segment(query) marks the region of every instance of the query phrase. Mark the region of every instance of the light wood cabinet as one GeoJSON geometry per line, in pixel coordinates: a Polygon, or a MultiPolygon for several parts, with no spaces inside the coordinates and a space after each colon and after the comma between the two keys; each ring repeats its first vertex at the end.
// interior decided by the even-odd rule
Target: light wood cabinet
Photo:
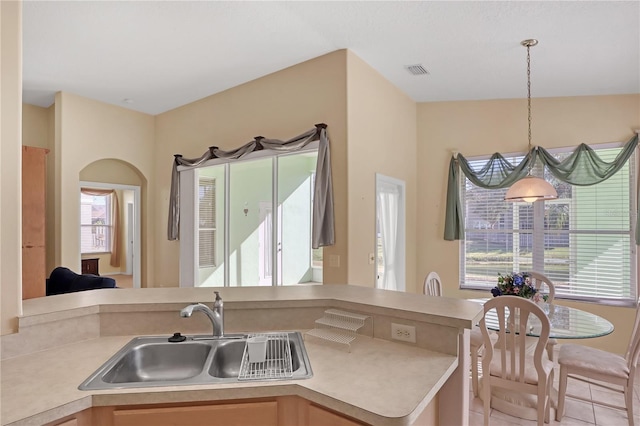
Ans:
{"type": "MultiPolygon", "coordinates": [[[[92,426],[171,426],[178,425],[201,426],[305,426],[362,426],[366,424],[348,418],[319,406],[311,403],[305,399],[293,396],[284,396],[275,398],[239,400],[185,404],[158,404],[139,406],[96,407],[92,409],[92,426]]],[[[85,426],[79,423],[78,426],[85,426]]]]}
{"type": "Polygon", "coordinates": [[[328,425],[335,426],[362,426],[364,423],[357,422],[313,404],[308,405],[308,419],[307,426],[324,426],[328,425]]]}
{"type": "Polygon", "coordinates": [[[23,146],[22,151],[22,298],[27,299],[45,296],[46,290],[46,273],[45,220],[46,213],[45,209],[46,163],[46,154],[50,151],[42,148],[23,146]]]}
{"type": "Polygon", "coordinates": [[[253,425],[278,426],[277,401],[255,402],[198,406],[138,409],[118,409],[113,412],[113,426],[139,426],[143,425],[166,426],[171,426],[180,424],[194,426],[236,426],[253,425]]]}

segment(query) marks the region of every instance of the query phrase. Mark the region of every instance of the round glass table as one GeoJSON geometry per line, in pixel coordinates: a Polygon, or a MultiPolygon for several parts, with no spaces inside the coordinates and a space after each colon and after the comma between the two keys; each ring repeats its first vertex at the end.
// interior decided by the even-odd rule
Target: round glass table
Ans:
{"type": "MultiPolygon", "coordinates": [[[[580,339],[601,337],[609,334],[613,332],[614,328],[613,324],[607,320],[597,315],[579,309],[561,305],[542,303],[539,305],[548,317],[551,325],[550,338],[561,339],[580,339]]],[[[496,312],[492,310],[486,313],[485,321],[488,329],[495,330],[499,330],[498,320],[496,312]]],[[[538,319],[532,316],[529,320],[529,329],[527,333],[528,336],[539,337],[540,327],[540,323],[538,319]]],[[[489,298],[469,300],[483,304],[489,298]]]]}

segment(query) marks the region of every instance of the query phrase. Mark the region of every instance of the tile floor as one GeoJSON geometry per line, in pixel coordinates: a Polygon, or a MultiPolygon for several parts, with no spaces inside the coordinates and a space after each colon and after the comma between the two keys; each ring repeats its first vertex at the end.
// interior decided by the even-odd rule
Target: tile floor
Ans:
{"type": "MultiPolygon", "coordinates": [[[[628,426],[626,411],[613,409],[599,405],[570,398],[567,398],[565,404],[565,414],[560,423],[552,419],[549,425],[554,426],[560,425],[565,426],[591,425],[604,426],[628,426]]],[[[589,397],[612,404],[624,406],[624,399],[621,393],[616,393],[600,387],[569,379],[567,393],[589,397]]],[[[490,426],[536,426],[536,421],[520,419],[492,409],[490,415],[490,426]]],[[[483,426],[483,404],[481,399],[475,397],[470,390],[470,403],[469,426],[483,426]]],[[[640,425],[640,371],[636,378],[634,388],[634,419],[636,425],[640,425]]],[[[558,388],[559,369],[557,366],[554,374],[555,388],[558,388]]]]}

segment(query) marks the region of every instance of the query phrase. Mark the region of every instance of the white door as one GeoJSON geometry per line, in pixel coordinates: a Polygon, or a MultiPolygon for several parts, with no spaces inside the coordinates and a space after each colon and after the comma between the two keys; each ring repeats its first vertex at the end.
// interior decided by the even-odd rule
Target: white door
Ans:
{"type": "Polygon", "coordinates": [[[135,226],[134,203],[127,203],[127,232],[126,255],[126,275],[133,275],[134,246],[134,234],[135,226]]]}
{"type": "Polygon", "coordinates": [[[406,287],[405,278],[405,181],[385,176],[380,174],[376,174],[376,227],[374,252],[376,259],[375,280],[377,288],[390,290],[405,291],[406,287]]]}
{"type": "Polygon", "coordinates": [[[274,247],[272,242],[273,238],[273,218],[272,203],[268,202],[259,202],[260,223],[258,232],[259,238],[259,285],[269,286],[273,285],[274,275],[274,271],[276,278],[276,285],[282,285],[281,278],[282,258],[281,227],[280,214],[278,215],[279,219],[277,231],[278,231],[278,237],[276,243],[276,265],[274,265],[273,251],[274,247]]]}

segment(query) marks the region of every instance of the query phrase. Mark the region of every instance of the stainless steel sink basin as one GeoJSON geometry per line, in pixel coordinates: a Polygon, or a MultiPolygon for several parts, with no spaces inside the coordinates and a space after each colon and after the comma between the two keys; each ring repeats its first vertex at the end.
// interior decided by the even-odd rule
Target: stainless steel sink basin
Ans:
{"type": "Polygon", "coordinates": [[[299,332],[285,332],[278,335],[284,339],[274,341],[268,346],[266,355],[267,363],[251,365],[260,367],[268,373],[279,372],[282,365],[281,359],[275,357],[285,351],[291,367],[286,376],[269,374],[265,375],[245,375],[248,363],[244,363],[245,373],[240,370],[245,351],[246,335],[230,335],[220,338],[208,336],[193,336],[182,342],[169,342],[167,336],[162,337],[158,336],[138,337],[133,339],[90,376],[79,386],[79,390],[128,388],[137,387],[227,383],[250,379],[287,380],[308,378],[313,375],[302,337],[299,332]]]}
{"type": "MultiPolygon", "coordinates": [[[[228,341],[218,345],[212,359],[209,370],[209,374],[214,377],[221,378],[237,378],[241,372],[241,363],[244,351],[245,341],[228,341]]],[[[276,370],[281,371],[287,368],[283,365],[282,354],[289,349],[291,357],[291,369],[294,374],[300,370],[306,356],[306,353],[302,356],[298,353],[300,345],[296,344],[294,340],[290,339],[287,343],[281,340],[276,341],[267,347],[265,356],[267,361],[264,364],[256,366],[263,369],[265,375],[272,373],[276,370]],[[288,348],[282,346],[288,343],[288,348]]],[[[304,351],[304,344],[302,348],[304,351]]]]}
{"type": "Polygon", "coordinates": [[[188,379],[196,376],[201,373],[211,349],[211,345],[197,342],[185,342],[181,344],[169,343],[165,340],[164,344],[151,342],[137,344],[124,354],[102,378],[103,382],[112,383],[147,382],[160,381],[171,381],[188,379]]]}

